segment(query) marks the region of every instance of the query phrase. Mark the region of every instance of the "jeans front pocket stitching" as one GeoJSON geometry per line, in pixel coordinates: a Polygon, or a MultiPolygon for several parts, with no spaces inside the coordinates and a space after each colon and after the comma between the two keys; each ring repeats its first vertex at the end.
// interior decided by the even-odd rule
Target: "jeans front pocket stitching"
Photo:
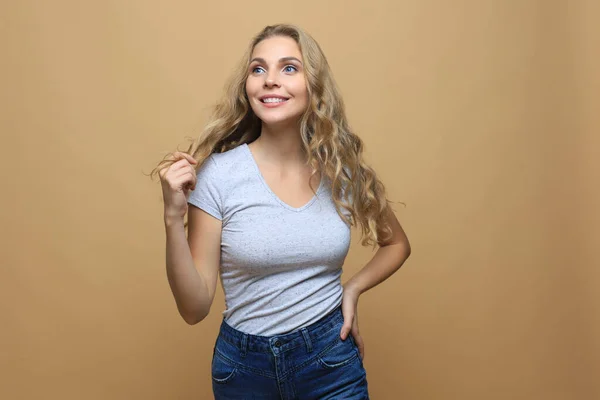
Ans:
{"type": "Polygon", "coordinates": [[[269,378],[275,378],[276,376],[275,374],[270,372],[255,368],[247,364],[243,364],[235,361],[231,359],[224,354],[217,348],[215,351],[215,357],[218,357],[226,363],[234,367],[236,371],[240,371],[243,373],[250,373],[269,378]]]}
{"type": "Polygon", "coordinates": [[[346,365],[349,364],[359,357],[355,354],[348,359],[342,362],[334,364],[329,364],[319,357],[318,360],[320,364],[327,368],[338,368],[346,365]]]}
{"type": "Polygon", "coordinates": [[[350,340],[352,347],[352,354],[350,357],[343,361],[333,364],[328,363],[323,359],[336,345],[340,345],[341,338],[339,338],[325,349],[322,351],[320,353],[317,357],[318,362],[322,365],[327,368],[338,368],[343,366],[349,364],[357,358],[359,357],[359,353],[356,349],[356,346],[349,336],[346,340],[350,340]]]}
{"type": "MultiPolygon", "coordinates": [[[[232,371],[224,378],[216,378],[211,372],[211,376],[214,382],[221,384],[224,384],[228,382],[234,376],[237,371],[237,367],[233,365],[226,360],[217,353],[216,353],[214,357],[232,368],[232,371]]],[[[213,362],[214,364],[214,359],[213,362]]]]}
{"type": "Polygon", "coordinates": [[[224,384],[228,382],[235,374],[237,371],[237,369],[235,367],[230,374],[227,377],[223,378],[217,378],[213,376],[212,377],[213,381],[220,384],[224,384]]]}

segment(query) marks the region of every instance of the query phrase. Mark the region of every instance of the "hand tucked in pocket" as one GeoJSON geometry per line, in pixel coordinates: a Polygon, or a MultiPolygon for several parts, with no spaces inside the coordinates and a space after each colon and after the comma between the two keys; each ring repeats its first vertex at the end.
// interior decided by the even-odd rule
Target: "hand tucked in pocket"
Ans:
{"type": "Polygon", "coordinates": [[[344,286],[342,305],[342,313],[344,318],[344,322],[340,334],[341,340],[346,340],[349,334],[351,333],[357,345],[362,359],[364,360],[364,343],[359,332],[357,310],[358,312],[358,299],[360,294],[356,291],[348,287],[344,286]]]}

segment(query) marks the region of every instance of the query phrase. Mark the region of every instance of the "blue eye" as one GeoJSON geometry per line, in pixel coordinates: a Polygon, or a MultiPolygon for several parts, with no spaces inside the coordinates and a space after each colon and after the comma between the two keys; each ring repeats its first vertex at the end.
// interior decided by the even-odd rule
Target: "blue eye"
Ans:
{"type": "Polygon", "coordinates": [[[292,72],[297,71],[297,68],[296,67],[292,65],[289,65],[284,68],[285,72],[292,72]],[[289,70],[290,67],[293,70],[289,70]]]}
{"type": "Polygon", "coordinates": [[[254,69],[253,67],[252,73],[257,73],[257,70],[263,70],[263,71],[265,70],[261,67],[255,67],[254,69]]]}

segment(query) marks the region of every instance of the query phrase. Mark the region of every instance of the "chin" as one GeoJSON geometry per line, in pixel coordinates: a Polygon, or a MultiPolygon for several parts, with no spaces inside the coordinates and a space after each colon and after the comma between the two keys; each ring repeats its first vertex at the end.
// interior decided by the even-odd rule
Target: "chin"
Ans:
{"type": "Polygon", "coordinates": [[[281,116],[269,115],[261,114],[263,115],[257,114],[258,118],[262,121],[263,124],[270,126],[286,126],[299,123],[300,119],[301,119],[301,115],[279,115],[281,116]]]}
{"type": "Polygon", "coordinates": [[[261,119],[263,125],[267,126],[271,128],[279,128],[283,129],[290,126],[294,125],[298,123],[298,119],[274,119],[270,118],[272,119],[261,119]]]}

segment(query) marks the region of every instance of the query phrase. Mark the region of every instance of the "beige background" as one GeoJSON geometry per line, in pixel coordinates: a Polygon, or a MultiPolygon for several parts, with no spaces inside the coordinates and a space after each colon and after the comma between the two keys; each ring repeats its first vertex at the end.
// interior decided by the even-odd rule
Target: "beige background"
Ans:
{"type": "MultiPolygon", "coordinates": [[[[189,328],[177,313],[165,276],[161,194],[159,185],[144,177],[163,156],[196,134],[252,35],[268,23],[293,22],[305,27],[320,42],[329,59],[345,99],[351,123],[367,144],[367,157],[386,183],[392,199],[407,203],[396,211],[411,240],[414,254],[396,275],[360,298],[360,325],[366,344],[366,363],[372,399],[600,399],[600,312],[598,244],[600,237],[600,149],[598,108],[600,99],[600,8],[597,1],[496,0],[308,1],[299,2],[21,1],[0,3],[2,173],[0,302],[0,399],[211,399],[210,359],[224,303],[220,291],[208,319],[189,328]]],[[[354,237],[343,275],[346,280],[373,255],[354,237]]]]}

